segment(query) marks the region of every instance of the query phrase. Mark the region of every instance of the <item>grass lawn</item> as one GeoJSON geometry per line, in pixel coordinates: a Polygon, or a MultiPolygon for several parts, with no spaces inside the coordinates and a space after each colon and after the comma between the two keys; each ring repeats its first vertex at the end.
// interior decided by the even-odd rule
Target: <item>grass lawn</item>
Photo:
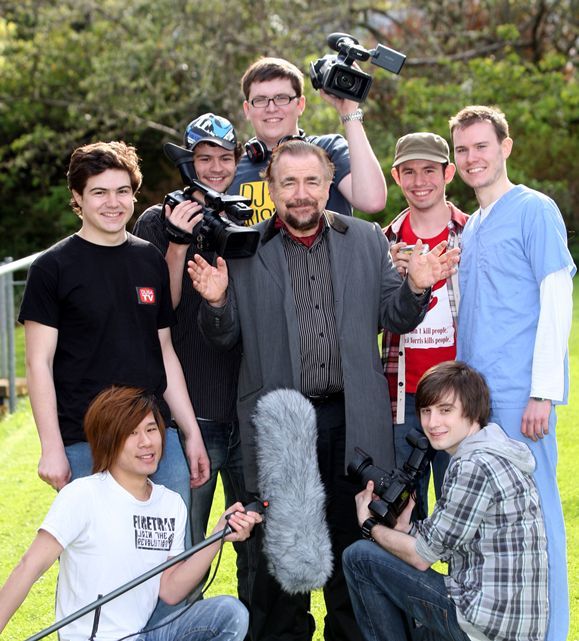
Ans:
{"type": "MultiPolygon", "coordinates": [[[[39,453],[38,441],[28,401],[23,398],[16,413],[0,421],[0,585],[32,541],[36,530],[54,497],[53,490],[37,478],[36,469],[39,453]]],[[[572,383],[570,405],[559,410],[558,431],[559,456],[558,479],[566,519],[569,579],[571,598],[571,625],[569,641],[579,641],[579,495],[577,481],[578,474],[576,464],[579,459],[579,442],[574,427],[579,424],[579,293],[575,292],[574,323],[570,346],[572,383]]],[[[53,567],[33,588],[27,600],[12,620],[1,637],[3,641],[21,641],[54,622],[53,606],[56,567],[53,567]]],[[[233,547],[227,544],[216,580],[210,588],[209,595],[224,594],[235,594],[235,567],[233,547]]],[[[319,591],[314,596],[312,605],[318,628],[313,641],[322,641],[324,607],[319,591]]],[[[223,507],[223,497],[220,492],[214,504],[211,523],[215,522],[223,507]]],[[[49,639],[56,640],[56,634],[49,639]]]]}

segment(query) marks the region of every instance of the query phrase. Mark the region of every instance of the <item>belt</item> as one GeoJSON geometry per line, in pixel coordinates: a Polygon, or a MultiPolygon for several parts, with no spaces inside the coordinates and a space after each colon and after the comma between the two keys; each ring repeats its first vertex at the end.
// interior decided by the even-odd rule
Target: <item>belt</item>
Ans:
{"type": "Polygon", "coordinates": [[[314,407],[318,407],[328,403],[342,401],[344,398],[344,392],[342,391],[332,393],[316,395],[305,395],[307,399],[311,402],[314,407]]]}

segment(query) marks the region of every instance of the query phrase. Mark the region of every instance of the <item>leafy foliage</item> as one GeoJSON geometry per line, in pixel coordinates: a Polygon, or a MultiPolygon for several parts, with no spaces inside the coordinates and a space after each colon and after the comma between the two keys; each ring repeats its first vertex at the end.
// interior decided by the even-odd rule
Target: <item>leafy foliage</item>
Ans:
{"type": "MultiPolygon", "coordinates": [[[[207,110],[226,114],[235,122],[242,138],[251,134],[243,115],[239,80],[246,66],[262,54],[287,57],[306,70],[310,61],[327,52],[325,36],[334,30],[352,33],[370,47],[378,41],[407,53],[408,60],[400,78],[364,64],[376,77],[365,109],[368,134],[388,176],[396,138],[409,131],[431,129],[446,135],[448,117],[469,102],[491,103],[503,107],[511,123],[516,146],[511,165],[512,178],[548,192],[558,201],[571,227],[575,227],[572,205],[577,195],[576,140],[579,98],[575,76],[576,41],[571,21],[573,0],[452,0],[349,2],[318,1],[314,7],[304,0],[229,1],[188,0],[64,0],[56,4],[48,0],[0,1],[0,255],[19,257],[40,249],[77,228],[78,222],[69,209],[64,177],[72,148],[93,140],[121,138],[138,146],[146,178],[137,211],[160,199],[164,191],[175,187],[176,174],[161,157],[161,143],[167,140],[179,141],[185,124],[194,116],[207,110]]],[[[321,133],[337,129],[337,116],[305,82],[309,105],[301,125],[310,133],[321,133]]],[[[474,208],[473,195],[456,179],[448,192],[465,211],[474,208]]],[[[391,188],[387,215],[393,215],[404,206],[398,188],[391,188]]]]}

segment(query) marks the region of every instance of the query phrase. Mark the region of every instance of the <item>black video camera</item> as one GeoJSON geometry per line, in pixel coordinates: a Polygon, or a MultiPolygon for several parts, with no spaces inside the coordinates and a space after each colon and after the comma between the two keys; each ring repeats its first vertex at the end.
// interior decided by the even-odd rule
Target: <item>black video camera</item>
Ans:
{"type": "Polygon", "coordinates": [[[185,244],[194,244],[198,251],[214,251],[225,259],[250,257],[256,253],[260,233],[247,227],[243,227],[221,217],[219,212],[224,212],[236,220],[244,221],[251,218],[253,211],[249,206],[252,200],[239,196],[230,196],[216,192],[197,180],[193,163],[193,152],[172,143],[166,143],[163,150],[167,156],[179,170],[186,185],[185,189],[172,192],[165,196],[163,204],[163,217],[166,204],[172,209],[178,204],[186,200],[196,201],[203,205],[203,218],[194,228],[190,234],[165,221],[170,238],[175,242],[185,244]],[[203,200],[195,196],[196,191],[203,195],[203,200]]]}
{"type": "Polygon", "coordinates": [[[370,75],[352,67],[353,61],[364,61],[370,58],[371,63],[398,75],[406,59],[404,54],[379,44],[375,49],[367,50],[359,45],[359,41],[350,35],[342,33],[331,33],[326,40],[332,50],[339,51],[337,56],[329,54],[310,64],[310,77],[313,87],[317,90],[321,89],[340,98],[348,99],[360,103],[366,99],[373,79],[370,75]]]}
{"type": "Polygon", "coordinates": [[[398,517],[404,510],[419,478],[424,472],[429,462],[429,442],[425,435],[417,430],[412,429],[405,439],[414,447],[403,467],[396,469],[389,473],[377,466],[373,465],[372,458],[365,452],[359,448],[355,448],[356,455],[349,463],[347,468],[349,476],[365,488],[370,479],[374,484],[374,493],[380,497],[369,504],[369,508],[377,518],[379,522],[391,528],[395,526],[398,517]]]}

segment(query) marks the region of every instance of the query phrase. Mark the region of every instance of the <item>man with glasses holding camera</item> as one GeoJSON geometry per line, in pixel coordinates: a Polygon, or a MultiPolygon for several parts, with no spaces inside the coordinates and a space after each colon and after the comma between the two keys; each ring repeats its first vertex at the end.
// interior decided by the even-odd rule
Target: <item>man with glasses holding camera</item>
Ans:
{"type": "Polygon", "coordinates": [[[380,212],[386,205],[386,186],[382,170],[366,136],[363,124],[363,113],[356,102],[335,97],[321,91],[324,100],[336,108],[345,129],[345,138],[337,133],[318,136],[307,136],[299,127],[299,118],[305,109],[306,101],[303,91],[303,74],[295,65],[283,59],[266,57],[260,59],[251,65],[242,77],[241,86],[245,97],[244,112],[254,129],[255,135],[245,146],[246,152],[240,160],[237,171],[229,192],[251,198],[254,211],[251,225],[271,217],[274,207],[266,182],[260,175],[267,166],[271,151],[281,141],[292,137],[303,138],[323,148],[328,154],[336,169],[330,192],[328,209],[350,216],[354,207],[368,213],[380,212]]]}

